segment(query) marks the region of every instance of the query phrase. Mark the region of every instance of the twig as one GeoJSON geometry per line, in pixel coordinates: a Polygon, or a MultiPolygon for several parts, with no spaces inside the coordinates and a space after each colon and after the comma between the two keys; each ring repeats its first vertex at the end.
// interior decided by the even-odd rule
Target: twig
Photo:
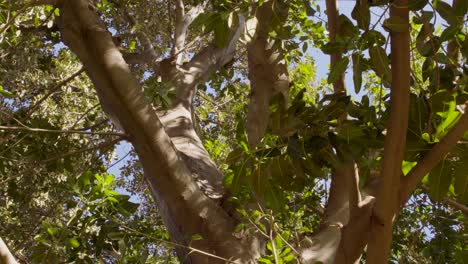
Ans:
{"type": "MultiPolygon", "coordinates": [[[[468,206],[462,204],[448,197],[444,197],[442,201],[447,204],[458,210],[459,210],[468,216],[468,206]]],[[[424,192],[428,193],[429,192],[429,188],[427,186],[423,185],[422,184],[421,188],[424,192]]]]}
{"type": "Polygon", "coordinates": [[[100,105],[99,103],[97,104],[96,104],[92,107],[86,111],[81,115],[80,116],[74,123],[73,125],[69,127],[69,129],[73,129],[77,125],[79,121],[83,119],[84,115],[85,116],[91,111],[100,105]]]}
{"type": "Polygon", "coordinates": [[[41,160],[40,162],[45,163],[47,163],[63,158],[77,154],[85,152],[92,150],[99,149],[105,149],[110,147],[123,140],[123,138],[118,138],[113,140],[99,144],[98,145],[86,148],[68,152],[56,156],[45,160],[41,160]]]}
{"type": "Polygon", "coordinates": [[[41,104],[49,97],[54,93],[59,90],[62,86],[73,80],[73,79],[79,75],[83,72],[84,72],[84,67],[83,67],[67,78],[58,83],[52,88],[51,88],[49,92],[33,105],[27,112],[26,116],[29,117],[36,111],[40,104],[41,104]]]}
{"type": "Polygon", "coordinates": [[[113,221],[117,223],[118,224],[123,228],[140,235],[151,239],[160,242],[165,243],[169,245],[183,248],[188,249],[195,252],[214,258],[225,261],[227,263],[232,263],[234,264],[237,263],[230,260],[204,251],[194,248],[190,246],[186,246],[181,244],[165,240],[157,238],[147,234],[141,232],[125,225],[119,221],[113,221]]]}
{"type": "Polygon", "coordinates": [[[55,130],[36,128],[32,128],[25,126],[21,127],[15,126],[0,126],[0,130],[13,131],[28,131],[33,132],[52,133],[73,134],[79,134],[96,135],[117,136],[122,137],[126,137],[127,135],[123,133],[113,132],[92,132],[88,131],[72,130],[55,130]]]}

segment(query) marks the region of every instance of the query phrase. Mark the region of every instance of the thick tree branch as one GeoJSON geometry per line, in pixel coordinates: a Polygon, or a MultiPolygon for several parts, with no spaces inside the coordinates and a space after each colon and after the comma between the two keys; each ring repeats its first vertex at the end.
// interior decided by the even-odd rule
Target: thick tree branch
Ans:
{"type": "MultiPolygon", "coordinates": [[[[240,241],[232,235],[234,224],[231,217],[219,206],[201,191],[168,135],[152,107],[146,100],[141,88],[131,72],[104,25],[95,12],[89,9],[86,0],[77,0],[73,1],[65,1],[61,7],[60,25],[64,42],[74,51],[85,66],[86,71],[93,83],[101,102],[103,110],[115,118],[129,136],[143,166],[145,178],[149,185],[153,196],[159,204],[160,212],[169,231],[171,238],[179,243],[189,244],[191,235],[200,234],[204,239],[190,242],[194,248],[213,253],[240,263],[248,263],[256,254],[252,252],[251,241],[240,241]]],[[[207,257],[197,254],[191,254],[186,258],[194,263],[205,263],[207,257]]]]}
{"type": "MultiPolygon", "coordinates": [[[[154,47],[149,37],[145,33],[140,30],[136,30],[136,34],[139,40],[143,47],[143,51],[140,53],[134,53],[124,54],[125,61],[129,64],[147,64],[152,67],[154,72],[157,73],[159,72],[159,63],[163,56],[158,55],[155,51],[154,47]]],[[[138,22],[128,11],[125,6],[121,5],[118,1],[112,1],[113,4],[120,9],[124,17],[130,25],[132,29],[132,34],[135,28],[138,24],[138,22]]]]}
{"type": "MultiPolygon", "coordinates": [[[[326,9],[328,21],[329,39],[331,43],[335,42],[337,38],[337,34],[339,31],[338,17],[339,17],[338,9],[338,5],[336,0],[326,0],[326,9]]],[[[344,74],[341,74],[339,78],[333,83],[334,92],[337,93],[341,92],[345,92],[344,74]]],[[[341,60],[342,56],[342,51],[338,51],[331,54],[330,69],[332,69],[334,65],[341,60]]]]}
{"type": "Polygon", "coordinates": [[[230,33],[226,46],[221,48],[218,47],[214,44],[209,45],[196,54],[190,61],[177,68],[177,72],[173,72],[167,75],[172,77],[171,81],[176,84],[177,92],[177,98],[174,103],[174,106],[181,104],[188,109],[191,109],[191,105],[196,86],[198,84],[203,81],[206,81],[210,72],[216,71],[234,59],[237,43],[245,26],[245,21],[244,16],[240,14],[238,23],[230,33]]]}
{"type": "Polygon", "coordinates": [[[401,179],[401,187],[399,203],[400,207],[404,206],[411,194],[416,188],[426,174],[428,173],[442,160],[464,135],[468,130],[468,103],[465,103],[465,112],[458,121],[442,139],[426,154],[408,174],[401,179]]]}
{"type": "MultiPolygon", "coordinates": [[[[374,201],[373,197],[368,197],[362,202],[359,187],[359,174],[357,164],[348,157],[343,157],[344,162],[340,167],[334,168],[331,174],[331,185],[323,222],[324,227],[312,240],[319,238],[319,242],[304,251],[302,255],[307,263],[314,263],[318,261],[325,263],[334,263],[338,264],[355,263],[360,257],[367,242],[367,235],[369,232],[370,217],[374,201]],[[337,230],[336,226],[340,226],[337,230]],[[307,255],[308,250],[310,255],[307,255]]],[[[338,5],[336,0],[326,0],[330,42],[335,41],[338,31],[338,5]]],[[[344,73],[340,78],[333,83],[334,93],[338,95],[345,92],[344,73]]],[[[333,68],[340,59],[342,55],[340,50],[330,56],[330,67],[333,68]]],[[[339,124],[346,119],[346,113],[339,118],[339,124]]]]}
{"type": "Polygon", "coordinates": [[[387,262],[391,244],[394,215],[398,208],[401,168],[405,150],[407,129],[408,125],[410,82],[410,50],[409,46],[410,40],[408,0],[396,0],[391,4],[390,11],[390,17],[397,18],[403,21],[408,26],[403,32],[391,32],[391,58],[392,80],[390,99],[390,116],[387,126],[387,132],[385,140],[381,173],[381,187],[377,194],[373,215],[375,219],[371,228],[371,234],[368,246],[368,254],[367,261],[371,264],[378,264],[387,262]]]}
{"type": "Polygon", "coordinates": [[[174,44],[173,48],[171,52],[171,56],[175,61],[177,65],[180,65],[182,61],[181,51],[184,49],[186,39],[187,31],[190,25],[193,21],[199,14],[203,12],[204,8],[204,3],[198,5],[192,8],[185,14],[185,9],[183,0],[176,0],[176,16],[174,38],[174,44]]]}
{"type": "MultiPolygon", "coordinates": [[[[252,149],[260,142],[264,135],[268,126],[269,120],[269,103],[271,98],[276,95],[281,93],[287,103],[289,88],[289,76],[287,66],[282,51],[273,46],[273,42],[270,40],[268,35],[271,30],[271,26],[274,16],[278,16],[283,19],[287,17],[288,5],[283,8],[283,14],[274,14],[273,7],[273,1],[265,1],[262,5],[257,8],[256,17],[258,21],[255,37],[247,46],[248,56],[249,77],[251,89],[250,100],[248,110],[246,128],[249,144],[252,149]]],[[[280,4],[278,1],[274,4],[280,4]]]]}

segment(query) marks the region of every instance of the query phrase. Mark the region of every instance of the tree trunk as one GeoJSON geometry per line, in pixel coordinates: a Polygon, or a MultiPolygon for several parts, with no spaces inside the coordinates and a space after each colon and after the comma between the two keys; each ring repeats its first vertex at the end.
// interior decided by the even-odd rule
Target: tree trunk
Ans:
{"type": "Polygon", "coordinates": [[[80,59],[95,87],[104,111],[128,134],[130,141],[134,147],[143,166],[145,178],[160,209],[161,214],[168,229],[172,240],[184,246],[189,245],[198,250],[188,255],[182,246],[178,248],[179,257],[186,263],[226,263],[213,255],[232,260],[236,263],[254,263],[254,259],[259,256],[258,241],[254,238],[234,237],[233,233],[235,222],[216,201],[210,198],[211,194],[218,196],[219,174],[206,159],[207,155],[193,129],[189,112],[183,104],[178,104],[159,119],[156,113],[144,97],[142,90],[130,71],[120,52],[114,44],[108,31],[93,9],[86,0],[63,1],[60,6],[61,13],[59,24],[64,41],[80,59]],[[205,168],[210,167],[211,173],[197,176],[207,176],[206,186],[199,186],[193,177],[197,167],[205,168]],[[191,241],[192,235],[199,235],[204,239],[191,241]],[[194,159],[196,153],[202,155],[194,159]],[[202,190],[208,191],[206,195],[202,190]]]}

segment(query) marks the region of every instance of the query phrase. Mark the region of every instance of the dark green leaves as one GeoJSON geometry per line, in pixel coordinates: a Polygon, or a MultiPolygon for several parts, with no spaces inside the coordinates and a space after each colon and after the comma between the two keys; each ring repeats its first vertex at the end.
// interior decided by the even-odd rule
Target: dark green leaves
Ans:
{"type": "Polygon", "coordinates": [[[351,14],[352,18],[356,20],[359,28],[365,30],[369,29],[370,19],[370,13],[369,2],[366,0],[357,0],[354,9],[353,9],[351,14]]]}
{"type": "Polygon", "coordinates": [[[362,65],[363,59],[362,55],[358,53],[354,53],[352,56],[353,66],[353,80],[355,89],[355,93],[358,94],[360,91],[362,84],[362,65]]]}
{"type": "Polygon", "coordinates": [[[219,12],[215,13],[202,13],[196,17],[192,24],[195,27],[201,27],[202,32],[208,33],[213,31],[215,36],[215,44],[220,48],[224,47],[227,44],[230,30],[229,29],[229,25],[228,21],[230,13],[225,12],[219,12]]]}
{"type": "Polygon", "coordinates": [[[327,80],[329,82],[327,83],[332,83],[338,80],[343,74],[347,67],[349,63],[349,59],[348,57],[344,57],[339,61],[331,68],[330,73],[327,80]]]}
{"type": "Polygon", "coordinates": [[[0,95],[1,95],[8,98],[12,98],[14,96],[13,93],[10,92],[4,89],[3,86],[0,85],[0,95]]]}
{"type": "Polygon", "coordinates": [[[440,201],[444,197],[445,197],[447,193],[452,179],[452,175],[453,165],[450,161],[441,161],[430,173],[428,179],[428,183],[430,190],[429,195],[433,200],[440,201]]]}
{"type": "Polygon", "coordinates": [[[330,42],[322,46],[321,50],[326,54],[332,54],[336,52],[346,48],[347,44],[344,42],[339,41],[337,42],[330,42]]]}
{"type": "Polygon", "coordinates": [[[410,0],[412,1],[408,1],[408,9],[412,11],[416,11],[420,10],[425,7],[428,3],[428,0],[410,0]]]}
{"type": "Polygon", "coordinates": [[[455,25],[457,22],[456,14],[455,10],[453,10],[452,6],[451,6],[445,2],[440,0],[437,0],[434,5],[436,10],[440,15],[443,18],[451,25],[455,25]]]}
{"type": "Polygon", "coordinates": [[[382,79],[384,83],[385,84],[389,86],[391,83],[391,71],[389,66],[390,64],[389,60],[385,51],[382,47],[376,46],[371,48],[370,47],[369,51],[371,67],[376,73],[382,79]]]}

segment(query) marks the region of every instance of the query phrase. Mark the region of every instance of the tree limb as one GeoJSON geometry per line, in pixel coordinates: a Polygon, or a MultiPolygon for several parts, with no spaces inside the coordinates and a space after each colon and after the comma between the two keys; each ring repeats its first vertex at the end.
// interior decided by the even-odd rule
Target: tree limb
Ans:
{"type": "MultiPolygon", "coordinates": [[[[269,121],[269,103],[271,98],[278,94],[282,94],[286,103],[288,101],[289,85],[289,75],[286,62],[281,50],[273,46],[273,42],[269,38],[269,34],[274,16],[280,16],[283,18],[287,17],[287,13],[289,8],[286,3],[282,14],[274,14],[273,7],[274,1],[265,1],[262,5],[258,7],[256,13],[257,25],[254,39],[247,45],[249,74],[248,76],[250,81],[251,90],[247,116],[246,128],[249,146],[253,148],[261,141],[267,129],[269,121]]],[[[280,2],[275,2],[276,5],[280,2]]]]}
{"type": "MultiPolygon", "coordinates": [[[[204,239],[191,242],[193,247],[204,251],[215,252],[220,256],[230,258],[240,263],[248,263],[256,254],[250,251],[254,250],[249,243],[254,241],[240,241],[232,235],[234,224],[232,218],[218,205],[201,191],[168,135],[151,105],[145,98],[142,90],[112,39],[105,26],[96,13],[88,8],[86,0],[65,1],[61,7],[60,26],[64,42],[74,51],[85,66],[87,72],[95,87],[104,111],[117,119],[128,136],[143,166],[145,178],[158,205],[162,216],[172,239],[183,244],[189,244],[191,235],[200,234],[204,239]]],[[[205,263],[207,257],[197,254],[192,254],[186,257],[194,263],[205,263]]]]}
{"type": "Polygon", "coordinates": [[[189,62],[184,64],[177,69],[177,72],[172,74],[172,82],[175,83],[178,89],[177,94],[177,98],[174,103],[174,106],[181,104],[188,109],[190,109],[196,85],[202,81],[204,81],[209,77],[209,73],[217,70],[233,60],[235,53],[237,43],[243,31],[245,24],[245,19],[243,15],[239,14],[239,20],[238,24],[230,33],[226,46],[221,48],[215,46],[215,44],[211,44],[204,48],[193,57],[189,62]]]}
{"type": "Polygon", "coordinates": [[[408,200],[411,194],[422,180],[424,176],[432,170],[449,152],[465,134],[468,130],[468,102],[465,104],[466,108],[464,113],[459,120],[441,140],[419,161],[415,167],[413,167],[409,173],[401,179],[401,188],[399,200],[399,206],[402,207],[408,200]]]}
{"type": "Polygon", "coordinates": [[[87,152],[93,150],[98,150],[107,149],[113,146],[123,140],[123,138],[116,138],[116,139],[93,146],[77,150],[64,153],[55,156],[44,160],[40,160],[40,162],[44,163],[48,163],[67,157],[75,155],[80,153],[87,152]]]}
{"type": "Polygon", "coordinates": [[[114,132],[93,132],[77,130],[53,130],[49,129],[33,128],[25,126],[21,127],[15,126],[0,126],[0,130],[13,131],[18,131],[39,132],[46,133],[67,134],[79,134],[96,135],[115,136],[126,137],[126,134],[122,133],[114,132]]]}
{"type": "Polygon", "coordinates": [[[184,49],[186,38],[188,28],[193,21],[199,14],[203,12],[205,3],[204,2],[194,7],[192,7],[186,14],[184,5],[183,0],[176,0],[176,16],[174,38],[174,44],[173,48],[171,52],[171,56],[175,61],[178,66],[182,62],[181,51],[184,49]]]}
{"type": "MultiPolygon", "coordinates": [[[[326,6],[328,21],[329,39],[331,43],[336,41],[337,34],[339,31],[338,17],[339,17],[338,9],[338,5],[336,0],[326,0],[326,6]]],[[[333,84],[333,88],[335,93],[345,92],[344,74],[341,74],[333,84]]],[[[342,57],[342,51],[338,51],[331,54],[330,69],[332,69],[336,63],[340,61],[342,57]]]]}
{"type": "Polygon", "coordinates": [[[386,262],[388,259],[391,243],[392,235],[393,219],[398,207],[398,196],[400,185],[400,176],[402,172],[401,168],[405,150],[408,121],[410,97],[410,42],[409,19],[408,0],[396,0],[391,4],[390,11],[390,17],[396,17],[400,19],[407,25],[405,30],[401,32],[391,32],[391,58],[392,80],[390,98],[390,116],[387,125],[387,132],[385,140],[381,173],[381,187],[377,194],[373,215],[374,220],[371,228],[371,233],[369,242],[367,260],[371,264],[378,264],[386,262]]]}

